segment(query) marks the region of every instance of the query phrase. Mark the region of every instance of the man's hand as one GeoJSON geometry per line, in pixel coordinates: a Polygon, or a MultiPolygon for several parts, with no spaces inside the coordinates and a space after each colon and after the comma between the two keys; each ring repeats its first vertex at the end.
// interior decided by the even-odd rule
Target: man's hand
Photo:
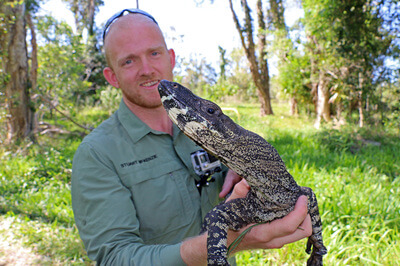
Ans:
{"type": "MultiPolygon", "coordinates": [[[[228,194],[236,184],[242,180],[242,177],[241,177],[233,171],[229,169],[226,175],[224,183],[222,187],[222,189],[219,195],[220,198],[223,198],[227,196],[228,194]]],[[[243,197],[247,194],[246,192],[243,197]]]]}
{"type": "MultiPolygon", "coordinates": [[[[269,223],[261,224],[254,227],[245,236],[237,248],[233,251],[234,253],[242,250],[257,249],[269,249],[280,248],[286,244],[294,242],[304,238],[310,236],[312,232],[311,218],[308,214],[307,205],[307,197],[301,196],[298,200],[293,211],[283,218],[275,220],[269,223]]],[[[188,265],[205,265],[207,254],[207,232],[202,235],[185,240],[182,244],[181,249],[181,255],[184,262],[188,265]]],[[[225,197],[234,186],[232,193],[228,199],[228,201],[236,198],[245,197],[250,189],[246,181],[229,169],[220,197],[225,197]]],[[[253,225],[249,225],[236,232],[229,229],[228,233],[228,247],[244,230],[253,225]]]]}
{"type": "MultiPolygon", "coordinates": [[[[281,248],[286,244],[294,242],[309,236],[312,234],[312,227],[310,215],[308,214],[307,203],[307,196],[301,196],[298,200],[293,211],[283,218],[275,220],[269,223],[261,224],[254,227],[247,233],[245,237],[234,252],[250,249],[268,249],[281,248]]],[[[250,189],[250,188],[245,179],[236,184],[232,193],[227,201],[237,198],[245,197],[250,189]]],[[[237,232],[231,231],[228,232],[228,245],[233,241],[246,229],[253,225],[248,225],[237,232]]]]}

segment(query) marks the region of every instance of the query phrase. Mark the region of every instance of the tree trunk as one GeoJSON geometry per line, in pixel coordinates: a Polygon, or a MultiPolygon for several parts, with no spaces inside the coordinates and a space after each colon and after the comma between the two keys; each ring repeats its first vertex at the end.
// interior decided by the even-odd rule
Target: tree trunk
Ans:
{"type": "Polygon", "coordinates": [[[95,33],[94,30],[95,14],[95,10],[96,6],[95,0],[89,0],[88,3],[88,11],[87,9],[88,15],[88,19],[87,17],[88,23],[88,32],[89,36],[94,36],[95,33]]]}
{"type": "Polygon", "coordinates": [[[273,113],[271,102],[270,92],[269,71],[267,59],[267,55],[266,48],[267,50],[266,37],[266,25],[264,19],[264,14],[261,0],[258,0],[257,3],[258,31],[259,53],[258,51],[259,57],[259,65],[260,83],[258,87],[257,87],[262,96],[263,97],[259,97],[262,108],[261,109],[261,116],[268,115],[272,115],[273,113]]]}
{"type": "Polygon", "coordinates": [[[257,59],[255,45],[253,38],[253,31],[252,18],[250,13],[250,9],[246,0],[241,0],[241,4],[245,14],[245,27],[241,26],[233,7],[232,0],[229,0],[234,22],[238,31],[246,56],[250,64],[250,69],[255,86],[256,86],[261,106],[261,115],[272,115],[273,113],[270,96],[269,74],[266,56],[266,49],[265,26],[264,17],[262,9],[262,4],[261,0],[257,0],[257,10],[259,29],[258,28],[259,36],[259,55],[257,59]]]}
{"type": "Polygon", "coordinates": [[[329,90],[327,82],[322,71],[320,71],[318,86],[317,91],[317,118],[314,125],[317,128],[319,128],[321,123],[322,118],[327,122],[331,121],[330,117],[329,98],[329,90]]]}
{"type": "Polygon", "coordinates": [[[269,14],[269,18],[270,22],[272,25],[274,30],[283,30],[285,33],[285,37],[287,36],[287,32],[285,24],[284,11],[283,1],[281,0],[269,0],[270,5],[269,14]]]}
{"type": "MultiPolygon", "coordinates": [[[[270,7],[268,11],[268,20],[269,25],[268,29],[273,32],[273,36],[276,48],[275,52],[278,58],[278,63],[280,67],[282,67],[291,63],[288,59],[288,55],[292,54],[292,51],[295,50],[289,36],[288,30],[286,26],[284,14],[285,10],[283,0],[269,0],[270,7]]],[[[287,88],[290,98],[290,103],[291,115],[298,115],[297,109],[296,90],[293,88],[287,88]]]]}
{"type": "Polygon", "coordinates": [[[37,84],[37,77],[38,63],[38,59],[37,54],[38,56],[37,44],[36,33],[34,24],[31,16],[29,12],[27,12],[26,15],[26,21],[28,26],[30,30],[31,40],[31,60],[30,71],[29,80],[31,84],[31,88],[35,91],[37,84]]]}
{"type": "Polygon", "coordinates": [[[290,115],[294,116],[297,115],[298,115],[298,106],[297,101],[295,95],[292,95],[290,98],[289,102],[290,106],[290,115]]]}
{"type": "Polygon", "coordinates": [[[359,72],[359,91],[358,100],[359,118],[359,126],[361,129],[364,125],[364,116],[362,100],[363,98],[363,77],[361,72],[359,72]]]}
{"type": "Polygon", "coordinates": [[[30,135],[33,129],[32,119],[34,114],[30,107],[29,86],[28,77],[29,70],[26,41],[25,3],[11,7],[7,5],[1,6],[1,12],[5,14],[5,24],[7,31],[1,38],[1,44],[4,50],[2,51],[4,60],[3,65],[4,70],[7,76],[5,83],[5,88],[6,108],[8,113],[6,121],[7,129],[7,142],[11,143],[17,141],[30,135]]]}
{"type": "MultiPolygon", "coordinates": [[[[38,59],[38,54],[36,33],[35,26],[33,22],[31,14],[28,12],[26,12],[26,18],[28,26],[30,30],[31,40],[30,44],[31,46],[31,56],[30,54],[31,59],[29,78],[31,92],[36,91],[37,85],[37,81],[38,59]]],[[[32,130],[33,133],[36,133],[36,129],[37,129],[39,125],[36,113],[34,109],[31,113],[31,117],[30,122],[32,130]]],[[[31,140],[36,143],[36,138],[34,134],[32,134],[31,135],[31,140]]],[[[29,99],[30,101],[33,99],[29,99]]]]}
{"type": "Polygon", "coordinates": [[[82,36],[85,28],[89,36],[95,36],[94,27],[96,8],[99,4],[98,1],[94,0],[82,1],[83,0],[76,1],[78,0],[62,0],[68,4],[70,9],[74,15],[77,32],[79,36],[82,36]]]}

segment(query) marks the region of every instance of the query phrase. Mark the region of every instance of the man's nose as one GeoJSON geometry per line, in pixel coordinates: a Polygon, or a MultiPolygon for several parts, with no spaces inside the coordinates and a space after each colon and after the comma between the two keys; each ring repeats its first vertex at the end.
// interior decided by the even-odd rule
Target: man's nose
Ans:
{"type": "Polygon", "coordinates": [[[150,61],[147,59],[145,58],[141,60],[142,64],[141,65],[141,74],[144,75],[149,75],[153,74],[154,70],[154,68],[150,61]]]}

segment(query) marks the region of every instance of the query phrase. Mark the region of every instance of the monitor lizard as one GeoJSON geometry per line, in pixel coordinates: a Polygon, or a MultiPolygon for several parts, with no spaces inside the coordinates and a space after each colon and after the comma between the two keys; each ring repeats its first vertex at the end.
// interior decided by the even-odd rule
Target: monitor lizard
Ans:
{"type": "Polygon", "coordinates": [[[327,253],[322,237],[322,225],[315,194],[310,188],[299,186],[287,170],[283,161],[274,147],[259,135],[240,126],[223,113],[221,109],[217,104],[199,97],[194,94],[188,89],[178,83],[162,80],[158,88],[162,103],[172,121],[191,139],[217,158],[228,167],[244,178],[250,186],[250,190],[246,197],[237,199],[218,205],[205,216],[203,230],[208,232],[207,243],[207,249],[208,253],[207,260],[208,265],[229,265],[227,259],[227,233],[228,229],[238,230],[248,224],[268,222],[283,217],[293,210],[296,202],[300,195],[306,195],[308,199],[308,211],[311,217],[312,225],[312,235],[308,238],[306,252],[311,254],[306,265],[322,265],[322,256],[327,253]]]}

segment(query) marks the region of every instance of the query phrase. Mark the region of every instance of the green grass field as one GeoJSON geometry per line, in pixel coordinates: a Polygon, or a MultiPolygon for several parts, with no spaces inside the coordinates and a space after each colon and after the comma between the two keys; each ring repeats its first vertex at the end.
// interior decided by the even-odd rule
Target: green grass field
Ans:
{"type": "MultiPolygon", "coordinates": [[[[258,106],[249,104],[232,106],[238,109],[240,118],[233,112],[226,112],[244,127],[258,133],[274,145],[286,163],[288,169],[300,185],[312,187],[317,196],[322,217],[324,241],[329,253],[325,256],[325,265],[400,265],[400,140],[398,128],[385,131],[374,128],[345,127],[340,130],[325,128],[317,130],[312,127],[313,120],[304,116],[292,117],[288,115],[288,111],[283,105],[273,104],[275,116],[260,117],[258,106]]],[[[24,244],[33,248],[37,253],[46,255],[49,259],[42,264],[74,265],[91,264],[85,253],[74,224],[70,194],[70,180],[72,157],[81,140],[81,137],[53,136],[44,136],[39,139],[40,145],[0,148],[0,224],[5,221],[11,221],[10,228],[16,237],[22,239],[24,244]]],[[[283,247],[278,250],[243,252],[236,255],[239,265],[304,265],[308,256],[305,252],[306,240],[283,247]]],[[[97,125],[108,114],[96,109],[80,113],[80,119],[87,124],[97,125]]],[[[72,131],[74,127],[66,122],[64,126],[72,131]]]]}

